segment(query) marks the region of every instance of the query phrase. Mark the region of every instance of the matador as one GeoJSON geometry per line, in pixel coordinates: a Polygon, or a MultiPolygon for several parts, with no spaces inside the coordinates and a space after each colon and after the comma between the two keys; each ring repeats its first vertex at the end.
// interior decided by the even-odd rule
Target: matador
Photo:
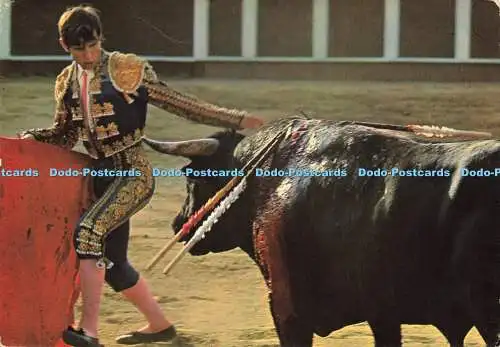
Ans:
{"type": "Polygon", "coordinates": [[[102,282],[106,281],[116,292],[123,292],[144,314],[150,324],[143,329],[118,338],[117,342],[127,344],[169,340],[175,335],[175,329],[159,312],[158,307],[140,276],[127,259],[127,249],[131,217],[143,208],[152,198],[155,186],[151,165],[146,156],[141,141],[145,129],[148,103],[171,113],[203,124],[240,129],[261,126],[262,120],[244,111],[221,107],[178,92],[159,79],[150,63],[137,55],[106,51],[100,46],[102,36],[100,20],[94,8],[79,6],[65,12],[59,22],[60,41],[65,50],[73,55],[74,61],[62,70],[56,79],[54,96],[56,105],[54,124],[48,128],[20,131],[19,136],[71,149],[81,140],[92,160],[92,169],[127,170],[136,169],[141,175],[117,177],[93,177],[93,185],[96,199],[84,213],[75,228],[74,237],[74,246],[79,259],[83,309],[79,328],[70,327],[62,333],[64,341],[74,346],[98,346],[97,319],[102,282]]]}

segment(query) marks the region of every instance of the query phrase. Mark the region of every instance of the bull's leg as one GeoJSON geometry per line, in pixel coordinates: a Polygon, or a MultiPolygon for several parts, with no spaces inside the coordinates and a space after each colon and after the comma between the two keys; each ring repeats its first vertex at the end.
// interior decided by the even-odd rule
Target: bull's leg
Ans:
{"type": "Polygon", "coordinates": [[[470,307],[475,326],[481,336],[485,341],[487,347],[496,347],[497,337],[500,330],[500,309],[496,289],[486,283],[485,285],[473,287],[471,291],[471,298],[470,307]]]}
{"type": "Polygon", "coordinates": [[[290,316],[286,318],[281,318],[278,307],[270,294],[270,308],[281,347],[313,347],[313,332],[310,326],[298,316],[290,316]]]}
{"type": "Polygon", "coordinates": [[[449,343],[450,347],[464,347],[464,341],[467,334],[466,332],[464,335],[463,331],[445,331],[441,330],[441,332],[445,337],[449,343]]]}
{"type": "Polygon", "coordinates": [[[485,341],[487,347],[498,347],[497,343],[498,333],[498,322],[493,321],[493,319],[482,319],[475,324],[478,331],[481,336],[485,341]]]}
{"type": "Polygon", "coordinates": [[[472,327],[471,321],[463,316],[455,316],[450,319],[449,317],[443,321],[436,324],[435,323],[435,327],[444,335],[451,347],[464,347],[464,341],[466,336],[472,327]]]}
{"type": "MultiPolygon", "coordinates": [[[[298,254],[292,252],[293,247],[300,239],[300,220],[297,220],[298,216],[303,220],[303,213],[296,212],[298,206],[294,205],[292,210],[287,204],[288,199],[284,199],[282,195],[276,194],[276,186],[281,179],[274,181],[266,179],[267,191],[263,187],[261,199],[265,200],[256,215],[253,226],[253,240],[257,261],[268,286],[270,308],[281,347],[313,347],[313,330],[309,318],[310,303],[309,282],[299,275],[305,273],[308,269],[298,254]]],[[[294,196],[295,192],[289,191],[290,196],[294,196]]],[[[288,189],[285,185],[281,193],[288,189]]]]}
{"type": "Polygon", "coordinates": [[[375,342],[375,347],[402,347],[402,342],[401,327],[399,322],[395,321],[378,320],[374,320],[368,322],[373,333],[375,342]]]}

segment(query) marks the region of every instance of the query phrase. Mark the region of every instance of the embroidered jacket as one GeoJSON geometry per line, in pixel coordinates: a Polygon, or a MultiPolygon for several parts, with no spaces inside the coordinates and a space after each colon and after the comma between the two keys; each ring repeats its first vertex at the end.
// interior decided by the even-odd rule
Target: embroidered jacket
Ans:
{"type": "Polygon", "coordinates": [[[53,125],[48,128],[28,129],[19,135],[31,134],[39,141],[61,146],[68,149],[73,148],[80,138],[91,157],[96,159],[108,157],[134,145],[141,141],[146,121],[147,105],[149,103],[182,117],[205,124],[241,129],[240,124],[247,113],[243,111],[224,108],[208,103],[175,91],[166,84],[158,79],[151,65],[136,55],[117,52],[110,53],[103,50],[100,65],[94,70],[94,75],[89,84],[89,96],[90,104],[88,117],[85,117],[81,106],[80,91],[77,74],[77,66],[75,62],[66,67],[56,78],[54,97],[55,97],[56,107],[53,125]]]}

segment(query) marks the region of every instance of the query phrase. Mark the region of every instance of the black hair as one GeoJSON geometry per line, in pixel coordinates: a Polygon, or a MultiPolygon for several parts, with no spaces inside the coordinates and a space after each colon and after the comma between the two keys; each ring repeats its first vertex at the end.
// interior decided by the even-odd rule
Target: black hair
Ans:
{"type": "Polygon", "coordinates": [[[80,5],[68,9],[62,14],[59,20],[58,27],[60,37],[68,47],[76,46],[80,46],[88,42],[94,41],[102,38],[102,25],[98,10],[91,6],[87,5],[80,5]]]}

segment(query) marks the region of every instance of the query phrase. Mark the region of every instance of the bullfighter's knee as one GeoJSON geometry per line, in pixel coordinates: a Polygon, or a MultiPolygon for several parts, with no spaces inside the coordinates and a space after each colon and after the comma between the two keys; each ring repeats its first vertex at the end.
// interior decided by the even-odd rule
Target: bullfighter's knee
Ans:
{"type": "Polygon", "coordinates": [[[139,274],[131,265],[127,260],[126,262],[116,263],[109,269],[106,271],[105,280],[115,292],[120,292],[124,290],[128,289],[132,287],[138,282],[139,278],[139,274]]]}
{"type": "Polygon", "coordinates": [[[76,254],[79,259],[102,259],[104,255],[103,246],[103,242],[102,237],[91,229],[84,226],[79,222],[73,235],[73,243],[76,254]]]}

